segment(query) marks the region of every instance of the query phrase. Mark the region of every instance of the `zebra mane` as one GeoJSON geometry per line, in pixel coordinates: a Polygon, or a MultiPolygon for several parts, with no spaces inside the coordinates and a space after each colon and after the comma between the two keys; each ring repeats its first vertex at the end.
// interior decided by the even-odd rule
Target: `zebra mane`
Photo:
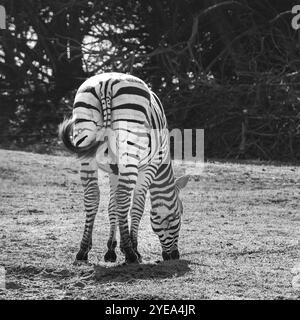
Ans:
{"type": "Polygon", "coordinates": [[[69,118],[65,118],[63,122],[59,125],[59,137],[68,151],[74,154],[80,159],[91,158],[95,157],[97,150],[101,143],[101,141],[96,141],[96,140],[89,145],[84,147],[77,147],[73,144],[72,139],[72,135],[75,122],[75,119],[69,118]]]}

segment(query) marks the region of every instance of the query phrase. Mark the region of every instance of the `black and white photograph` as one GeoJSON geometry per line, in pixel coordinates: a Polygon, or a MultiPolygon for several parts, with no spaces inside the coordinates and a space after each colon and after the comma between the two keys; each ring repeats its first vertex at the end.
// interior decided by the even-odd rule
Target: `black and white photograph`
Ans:
{"type": "Polygon", "coordinates": [[[201,307],[196,307],[196,300],[300,300],[300,2],[288,0],[0,0],[0,300],[107,300],[98,316],[133,318],[148,315],[194,317],[201,318],[201,307]],[[152,302],[143,309],[142,301],[152,302]],[[125,305],[129,300],[137,303],[125,305]]]}

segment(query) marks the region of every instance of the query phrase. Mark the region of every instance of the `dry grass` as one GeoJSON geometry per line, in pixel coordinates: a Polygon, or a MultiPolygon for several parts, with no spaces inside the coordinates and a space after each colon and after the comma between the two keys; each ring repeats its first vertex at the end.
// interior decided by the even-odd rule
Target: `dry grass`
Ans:
{"type": "MultiPolygon", "coordinates": [[[[300,179],[299,168],[291,166],[275,166],[221,163],[208,163],[203,173],[190,181],[182,196],[185,209],[180,241],[182,260],[176,262],[156,263],[160,258],[160,245],[150,226],[149,217],[149,201],[141,224],[139,247],[144,259],[143,265],[122,266],[123,257],[119,252],[117,264],[107,264],[103,262],[108,232],[107,204],[108,200],[108,178],[105,174],[100,178],[101,202],[94,232],[94,246],[90,255],[90,265],[73,266],[72,262],[79,246],[84,221],[82,191],[76,161],[69,157],[51,156],[21,152],[0,150],[0,202],[0,264],[6,268],[6,290],[0,290],[0,299],[284,299],[296,299],[300,297],[300,292],[293,289],[291,285],[292,278],[291,269],[300,261],[299,238],[300,225],[299,206],[299,195],[300,179]]],[[[176,166],[176,173],[183,173],[184,167],[176,166]]]]}

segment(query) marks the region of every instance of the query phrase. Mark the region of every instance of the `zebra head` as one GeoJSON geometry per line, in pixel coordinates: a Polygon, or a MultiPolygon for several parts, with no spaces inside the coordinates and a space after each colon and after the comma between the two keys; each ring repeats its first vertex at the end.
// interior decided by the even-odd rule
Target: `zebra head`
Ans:
{"type": "Polygon", "coordinates": [[[151,213],[151,221],[153,230],[158,234],[162,247],[162,255],[164,260],[179,259],[180,255],[178,249],[178,243],[179,235],[181,224],[181,217],[183,213],[183,207],[182,202],[179,196],[180,191],[187,185],[189,179],[189,175],[177,178],[174,183],[175,191],[175,197],[170,201],[174,204],[168,203],[168,204],[161,200],[156,207],[151,213]],[[175,208],[175,211],[170,212],[170,207],[175,208]]]}

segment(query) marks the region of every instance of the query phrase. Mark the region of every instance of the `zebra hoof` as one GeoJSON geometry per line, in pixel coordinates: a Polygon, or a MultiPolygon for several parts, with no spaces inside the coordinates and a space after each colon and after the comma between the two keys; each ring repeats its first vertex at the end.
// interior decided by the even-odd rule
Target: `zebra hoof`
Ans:
{"type": "Polygon", "coordinates": [[[180,259],[180,255],[178,250],[177,249],[173,251],[172,251],[170,255],[170,258],[173,260],[179,260],[180,259]]]}
{"type": "Polygon", "coordinates": [[[81,249],[80,249],[76,256],[76,257],[75,261],[79,261],[86,262],[88,261],[88,252],[81,249]]]}
{"type": "Polygon", "coordinates": [[[135,263],[139,263],[139,260],[137,255],[133,249],[131,248],[124,248],[125,256],[125,262],[128,264],[135,263]]]}
{"type": "Polygon", "coordinates": [[[162,255],[164,261],[170,260],[170,257],[168,253],[164,251],[163,250],[162,255]]]}
{"type": "Polygon", "coordinates": [[[138,260],[139,263],[142,263],[142,257],[140,253],[136,250],[133,251],[136,253],[138,260]]]}
{"type": "Polygon", "coordinates": [[[117,258],[117,256],[115,252],[115,251],[112,250],[108,250],[105,255],[104,257],[104,261],[107,262],[115,262],[117,258]]]}
{"type": "Polygon", "coordinates": [[[73,263],[74,266],[91,265],[90,264],[88,261],[89,260],[75,260],[73,263]]]}

